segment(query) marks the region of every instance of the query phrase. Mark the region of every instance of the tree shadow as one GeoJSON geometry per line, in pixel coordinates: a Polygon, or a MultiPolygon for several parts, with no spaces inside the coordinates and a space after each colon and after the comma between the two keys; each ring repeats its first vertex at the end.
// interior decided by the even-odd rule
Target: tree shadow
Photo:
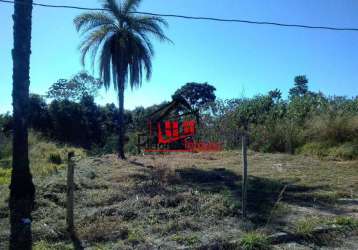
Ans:
{"type": "Polygon", "coordinates": [[[77,234],[75,231],[71,231],[73,232],[69,232],[69,235],[72,242],[73,246],[75,250],[84,250],[84,246],[83,248],[82,243],[77,234]]]}
{"type": "MultiPolygon", "coordinates": [[[[281,192],[284,190],[282,197],[282,201],[294,205],[314,207],[325,210],[330,210],[334,209],[332,204],[323,200],[318,199],[312,192],[316,190],[326,189],[326,186],[318,186],[310,187],[298,185],[289,182],[270,179],[261,177],[249,176],[247,196],[247,206],[249,218],[255,225],[260,226],[266,224],[279,198],[281,192]]],[[[177,174],[179,174],[181,183],[189,186],[195,188],[200,191],[205,192],[219,193],[223,190],[229,190],[232,197],[241,203],[242,192],[242,188],[241,184],[242,176],[230,170],[223,168],[209,170],[205,170],[194,168],[176,169],[177,174]]]]}

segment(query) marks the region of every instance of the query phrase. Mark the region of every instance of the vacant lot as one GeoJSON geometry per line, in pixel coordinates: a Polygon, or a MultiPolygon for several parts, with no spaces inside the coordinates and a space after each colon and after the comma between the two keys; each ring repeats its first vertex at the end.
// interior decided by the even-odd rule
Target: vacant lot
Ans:
{"type": "MultiPolygon", "coordinates": [[[[120,161],[113,155],[79,160],[76,165],[75,216],[78,236],[85,248],[96,249],[266,249],[271,247],[281,249],[307,249],[320,247],[326,249],[337,247],[344,249],[357,249],[358,217],[358,161],[323,161],[302,156],[250,153],[249,158],[249,177],[248,203],[249,217],[247,221],[241,220],[241,157],[239,151],[227,151],[213,154],[203,153],[128,157],[128,161],[120,161]]],[[[65,212],[66,172],[61,170],[48,177],[34,178],[38,188],[36,209],[33,214],[33,231],[36,249],[73,249],[65,231],[65,212]]],[[[0,250],[6,247],[9,230],[6,200],[8,195],[7,185],[1,185],[0,190],[1,194],[0,213],[0,250]]]]}

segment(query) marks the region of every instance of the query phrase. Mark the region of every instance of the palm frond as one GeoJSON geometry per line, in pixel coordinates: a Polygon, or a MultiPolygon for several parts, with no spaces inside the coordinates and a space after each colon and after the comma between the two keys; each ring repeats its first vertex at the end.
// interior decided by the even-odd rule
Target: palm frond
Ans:
{"type": "Polygon", "coordinates": [[[121,21],[123,18],[123,13],[121,5],[120,5],[115,1],[117,0],[102,0],[102,5],[104,9],[108,9],[108,13],[109,13],[115,17],[116,17],[118,21],[121,21]]]}
{"type": "Polygon", "coordinates": [[[99,69],[100,77],[102,80],[104,87],[108,90],[110,86],[111,76],[111,47],[112,39],[114,38],[108,38],[107,40],[103,42],[103,47],[102,45],[99,61],[99,69]]]}
{"type": "Polygon", "coordinates": [[[145,16],[133,16],[135,17],[131,17],[130,27],[134,30],[139,33],[148,33],[154,36],[161,41],[167,41],[173,43],[165,34],[163,30],[160,25],[168,26],[167,22],[163,19],[159,17],[145,16]]]}
{"type": "Polygon", "coordinates": [[[142,83],[142,66],[146,72],[146,79],[149,80],[151,76],[152,70],[152,63],[151,65],[152,54],[148,47],[145,44],[141,38],[134,34],[131,34],[130,39],[131,41],[129,49],[131,57],[131,64],[129,64],[130,72],[130,78],[129,83],[132,89],[135,87],[140,87],[142,83]]]}
{"type": "Polygon", "coordinates": [[[136,10],[141,2],[141,0],[126,0],[122,5],[122,7],[124,14],[129,14],[131,12],[136,11],[136,10]]]}
{"type": "Polygon", "coordinates": [[[101,44],[107,36],[111,36],[109,35],[114,32],[113,27],[109,26],[103,26],[91,32],[85,37],[80,45],[81,55],[81,61],[84,66],[85,64],[85,59],[89,51],[92,51],[91,58],[91,62],[92,66],[94,66],[96,54],[101,44]]]}
{"type": "Polygon", "coordinates": [[[140,31],[136,31],[136,32],[140,37],[143,41],[144,45],[145,44],[149,51],[152,56],[155,54],[153,46],[149,38],[146,33],[142,32],[144,31],[138,30],[140,31]]]}
{"type": "Polygon", "coordinates": [[[87,12],[77,16],[74,20],[74,24],[78,32],[81,31],[83,35],[83,33],[85,33],[90,30],[98,27],[104,25],[111,25],[115,26],[116,25],[115,21],[117,21],[107,14],[103,12],[87,12]]]}

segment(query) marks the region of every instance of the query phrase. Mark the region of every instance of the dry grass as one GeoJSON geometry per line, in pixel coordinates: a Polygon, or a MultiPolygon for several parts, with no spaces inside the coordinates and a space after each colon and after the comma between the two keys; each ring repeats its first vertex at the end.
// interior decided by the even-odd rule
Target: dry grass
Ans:
{"type": "MultiPolygon", "coordinates": [[[[94,249],[175,249],[181,247],[204,247],[218,242],[224,243],[234,240],[247,239],[242,242],[249,248],[258,244],[266,247],[267,243],[261,235],[245,234],[247,230],[255,232],[264,228],[265,234],[286,230],[293,231],[298,222],[309,215],[335,219],[338,212],[349,218],[357,215],[357,210],[341,206],[336,200],[343,197],[355,198],[358,190],[357,180],[358,161],[322,161],[314,158],[281,154],[269,154],[249,153],[249,220],[243,223],[240,217],[241,202],[241,157],[239,151],[226,151],[212,154],[206,153],[131,157],[126,161],[118,160],[115,155],[108,155],[98,158],[85,158],[77,163],[75,171],[76,192],[75,220],[79,237],[94,249]]],[[[34,238],[39,247],[53,241],[64,246],[68,244],[64,229],[65,171],[59,169],[58,173],[45,177],[35,174],[38,207],[34,212],[34,238]]],[[[0,218],[0,227],[7,227],[7,218],[0,218]]],[[[339,219],[337,223],[353,223],[348,219],[339,219]]],[[[6,230],[0,230],[0,238],[6,234],[6,230]]],[[[303,231],[309,227],[299,224],[303,231]]]]}

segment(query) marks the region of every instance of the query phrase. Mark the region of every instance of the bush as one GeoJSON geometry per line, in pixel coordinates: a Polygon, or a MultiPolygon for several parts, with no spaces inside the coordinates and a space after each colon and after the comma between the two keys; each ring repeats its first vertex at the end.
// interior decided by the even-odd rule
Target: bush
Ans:
{"type": "Polygon", "coordinates": [[[327,156],[329,153],[329,146],[326,145],[326,144],[318,142],[312,142],[306,144],[297,151],[305,155],[312,155],[317,156],[320,158],[327,156]]]}
{"type": "Polygon", "coordinates": [[[135,133],[129,133],[128,135],[127,133],[128,139],[128,140],[125,145],[124,150],[128,153],[134,155],[138,154],[137,143],[137,134],[135,133]]]}
{"type": "Polygon", "coordinates": [[[265,152],[279,152],[294,153],[299,146],[301,145],[303,140],[302,135],[302,129],[291,122],[287,119],[280,119],[282,120],[270,121],[262,125],[252,126],[251,131],[251,135],[250,139],[251,141],[250,148],[256,151],[265,152]]]}
{"type": "Polygon", "coordinates": [[[325,142],[333,146],[339,144],[346,142],[352,141],[353,139],[358,138],[358,115],[351,114],[345,115],[343,114],[330,113],[326,114],[323,114],[312,119],[307,122],[306,125],[305,133],[307,140],[312,141],[316,141],[325,142]]]}
{"type": "Polygon", "coordinates": [[[339,146],[330,148],[328,154],[333,157],[342,159],[346,160],[350,160],[357,159],[358,157],[358,143],[351,142],[347,142],[339,146]]]}
{"type": "Polygon", "coordinates": [[[6,136],[2,133],[0,131],[0,159],[5,159],[11,156],[12,152],[12,140],[10,136],[6,136]]]}

